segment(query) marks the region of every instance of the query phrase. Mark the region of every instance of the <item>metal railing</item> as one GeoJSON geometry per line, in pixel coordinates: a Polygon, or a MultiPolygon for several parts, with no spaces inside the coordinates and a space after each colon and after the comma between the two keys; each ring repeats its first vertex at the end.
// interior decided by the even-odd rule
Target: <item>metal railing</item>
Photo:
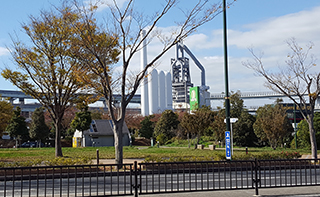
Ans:
{"type": "Polygon", "coordinates": [[[7,197],[42,196],[40,197],[69,196],[104,196],[108,195],[113,196],[120,195],[133,194],[132,186],[133,170],[133,164],[124,164],[122,168],[118,168],[117,165],[88,165],[66,166],[32,167],[4,168],[0,168],[0,196],[7,197]]]}
{"type": "Polygon", "coordinates": [[[260,160],[238,161],[215,161],[183,162],[161,163],[144,163],[124,164],[120,167],[114,164],[62,166],[20,167],[4,168],[0,168],[0,196],[9,197],[39,196],[43,197],[66,196],[108,196],[131,195],[163,193],[203,191],[247,189],[254,189],[257,196],[260,188],[290,187],[295,186],[307,186],[320,185],[320,170],[318,160],[304,159],[296,159],[294,160],[260,160]]]}
{"type": "Polygon", "coordinates": [[[179,192],[204,191],[217,190],[240,189],[250,189],[254,188],[252,181],[254,174],[254,161],[221,161],[209,162],[203,161],[205,162],[185,162],[163,163],[142,163],[138,165],[140,166],[139,177],[140,193],[146,193],[179,192]]]}

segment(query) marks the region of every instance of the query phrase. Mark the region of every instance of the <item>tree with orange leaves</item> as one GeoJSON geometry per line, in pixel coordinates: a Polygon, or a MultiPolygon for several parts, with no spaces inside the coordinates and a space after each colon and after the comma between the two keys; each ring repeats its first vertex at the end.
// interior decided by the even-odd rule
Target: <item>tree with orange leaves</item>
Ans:
{"type": "MultiPolygon", "coordinates": [[[[63,6],[61,9],[57,8],[53,11],[48,12],[42,11],[39,17],[30,16],[30,23],[22,25],[24,32],[28,37],[31,43],[29,46],[18,39],[13,39],[13,46],[10,48],[13,59],[17,66],[17,69],[6,68],[2,72],[2,76],[27,94],[38,100],[49,113],[54,124],[55,132],[55,157],[63,156],[61,146],[61,137],[63,118],[66,110],[76,103],[80,102],[89,103],[95,101],[96,98],[91,97],[88,91],[88,86],[83,80],[79,80],[79,76],[90,76],[93,82],[95,77],[82,68],[83,61],[77,56],[79,35],[77,34],[78,30],[74,27],[84,26],[86,24],[81,24],[81,14],[72,11],[68,6],[63,6]]],[[[115,62],[115,57],[108,57],[108,62],[115,62]]],[[[97,42],[107,38],[102,35],[97,42]]],[[[90,56],[86,56],[84,52],[82,55],[91,61],[90,56]]],[[[98,36],[93,39],[99,39],[98,36]]]]}

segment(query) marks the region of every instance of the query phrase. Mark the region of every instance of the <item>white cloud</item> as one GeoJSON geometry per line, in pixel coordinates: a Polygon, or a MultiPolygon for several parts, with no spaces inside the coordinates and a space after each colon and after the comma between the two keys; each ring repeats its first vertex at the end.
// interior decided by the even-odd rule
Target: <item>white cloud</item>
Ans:
{"type": "Polygon", "coordinates": [[[0,56],[8,55],[9,53],[9,52],[6,48],[2,47],[0,47],[0,56]]]}
{"type": "MultiPolygon", "coordinates": [[[[314,41],[315,45],[312,54],[320,50],[320,38],[318,35],[320,31],[320,25],[317,21],[320,16],[320,6],[311,10],[295,13],[270,19],[256,23],[246,25],[241,28],[246,30],[232,29],[228,29],[229,58],[229,87],[230,91],[255,92],[271,91],[264,86],[264,78],[256,76],[253,71],[243,66],[241,62],[252,59],[251,55],[247,49],[249,47],[253,47],[259,53],[260,51],[264,53],[263,60],[264,64],[269,68],[276,67],[284,64],[287,54],[290,50],[285,41],[294,36],[302,47],[310,41],[314,41]]],[[[201,32],[192,35],[186,38],[184,42],[206,69],[206,83],[210,88],[210,93],[218,93],[223,92],[225,88],[224,79],[224,65],[222,31],[221,29],[214,29],[211,34],[205,34],[201,32]]],[[[175,46],[158,61],[158,69],[166,71],[170,71],[170,59],[175,57],[175,46]]],[[[161,51],[163,46],[159,40],[155,38],[152,43],[148,46],[148,60],[153,59],[161,51]]],[[[196,85],[200,85],[200,72],[190,58],[191,81],[196,85]]],[[[140,54],[138,53],[132,61],[130,69],[136,71],[140,70],[140,54]]],[[[168,35],[176,27],[159,28],[164,34],[168,35]]]]}
{"type": "Polygon", "coordinates": [[[251,24],[244,26],[250,29],[250,31],[243,32],[237,31],[230,31],[229,38],[229,45],[235,45],[240,48],[247,48],[249,43],[256,47],[268,47],[283,44],[285,40],[289,39],[291,37],[295,37],[301,42],[307,42],[312,40],[318,42],[320,41],[320,39],[318,35],[320,30],[320,23],[317,21],[320,17],[320,7],[317,7],[309,11],[303,11],[283,16],[277,18],[273,18],[266,21],[262,21],[258,23],[251,24]]]}

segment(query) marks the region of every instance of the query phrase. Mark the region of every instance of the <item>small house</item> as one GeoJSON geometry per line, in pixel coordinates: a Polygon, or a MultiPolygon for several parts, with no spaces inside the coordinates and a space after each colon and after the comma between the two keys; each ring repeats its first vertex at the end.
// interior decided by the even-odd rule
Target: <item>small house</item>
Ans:
{"type": "MultiPolygon", "coordinates": [[[[111,120],[93,120],[90,126],[90,129],[83,132],[77,130],[74,134],[73,141],[73,147],[93,147],[110,146],[114,146],[114,141],[113,124],[111,120]]],[[[123,127],[122,138],[123,142],[123,146],[129,146],[131,142],[131,137],[128,129],[126,124],[124,123],[123,127]]]]}

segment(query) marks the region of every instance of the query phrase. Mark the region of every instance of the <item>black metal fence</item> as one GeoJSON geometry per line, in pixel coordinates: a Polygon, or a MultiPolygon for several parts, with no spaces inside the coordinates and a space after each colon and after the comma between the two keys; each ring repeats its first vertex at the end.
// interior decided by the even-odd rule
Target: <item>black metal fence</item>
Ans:
{"type": "Polygon", "coordinates": [[[176,192],[208,191],[219,190],[248,189],[255,189],[255,193],[258,194],[258,188],[265,188],[320,185],[320,174],[319,163],[315,160],[297,159],[295,160],[265,160],[243,161],[214,161],[192,162],[156,163],[125,164],[120,168],[114,164],[65,166],[0,168],[0,196],[9,197],[39,196],[43,197],[64,196],[108,196],[131,195],[176,192]]]}

